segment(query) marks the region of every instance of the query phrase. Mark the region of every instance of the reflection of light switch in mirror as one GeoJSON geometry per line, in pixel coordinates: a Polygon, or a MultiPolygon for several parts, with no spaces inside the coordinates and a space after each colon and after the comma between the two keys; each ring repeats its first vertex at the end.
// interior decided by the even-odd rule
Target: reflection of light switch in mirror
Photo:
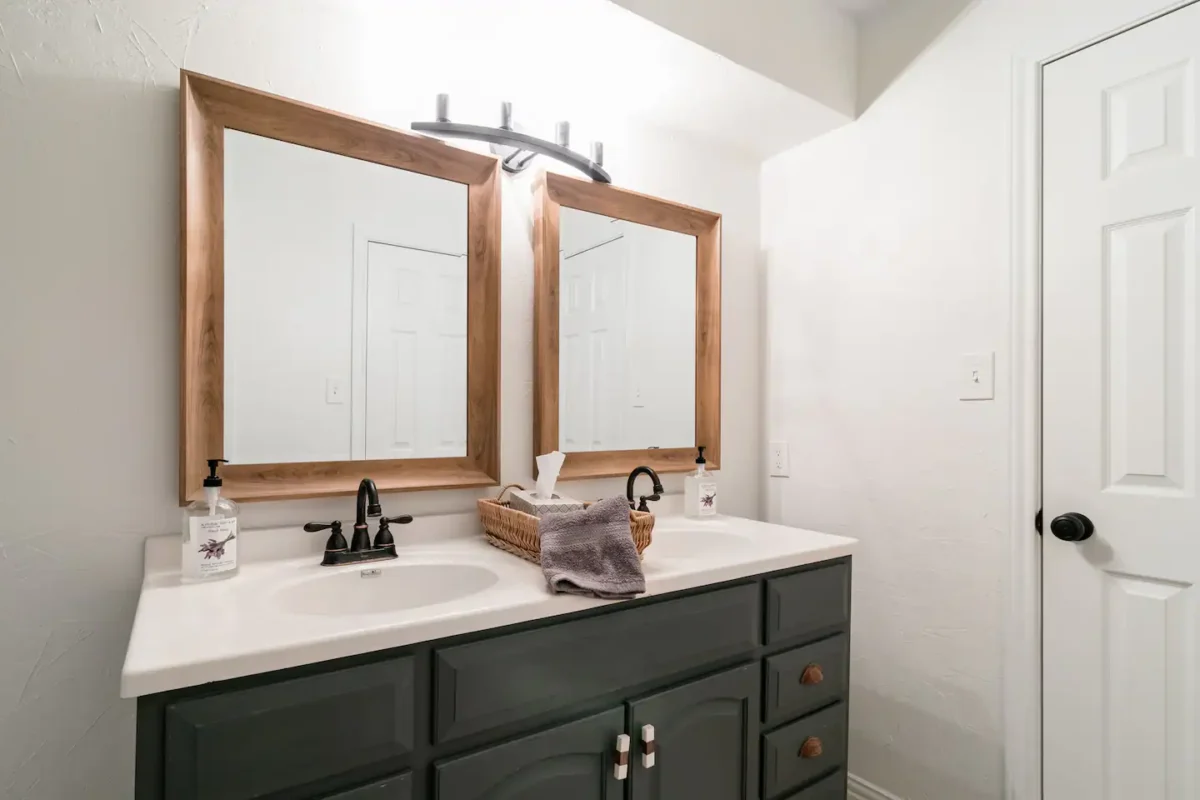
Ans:
{"type": "Polygon", "coordinates": [[[344,388],[343,383],[339,378],[327,378],[326,387],[326,404],[342,404],[345,402],[344,395],[344,388]]]}
{"type": "Polygon", "coordinates": [[[340,460],[466,457],[467,399],[467,287],[468,189],[465,184],[226,129],[224,157],[225,403],[225,456],[236,462],[264,464],[340,460]],[[324,397],[316,391],[325,382],[324,397]]]}
{"type": "Polygon", "coordinates": [[[959,371],[960,400],[994,400],[994,352],[985,353],[965,354],[961,357],[961,363],[959,371]]]}

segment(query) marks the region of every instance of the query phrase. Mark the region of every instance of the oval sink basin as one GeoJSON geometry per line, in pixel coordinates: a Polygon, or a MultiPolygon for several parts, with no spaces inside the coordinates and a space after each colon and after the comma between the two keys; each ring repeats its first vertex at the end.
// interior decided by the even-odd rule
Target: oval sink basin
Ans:
{"type": "Polygon", "coordinates": [[[708,556],[716,552],[733,550],[742,547],[746,538],[736,534],[715,530],[669,528],[660,531],[657,527],[653,532],[651,545],[646,551],[646,558],[659,558],[682,559],[708,556]]]}
{"type": "Polygon", "coordinates": [[[385,613],[430,606],[457,600],[485,590],[497,583],[499,577],[488,568],[466,564],[392,564],[375,562],[353,569],[343,569],[286,586],[275,593],[275,600],[286,611],[304,615],[334,616],[385,613]],[[364,574],[378,569],[378,575],[364,574]]]}

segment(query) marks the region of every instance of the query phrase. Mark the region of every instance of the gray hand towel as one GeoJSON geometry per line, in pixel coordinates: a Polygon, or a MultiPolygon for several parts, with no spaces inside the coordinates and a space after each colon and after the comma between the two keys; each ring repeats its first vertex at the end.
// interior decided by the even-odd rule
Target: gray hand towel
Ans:
{"type": "Polygon", "coordinates": [[[596,503],[585,510],[550,514],[539,518],[541,565],[551,592],[596,596],[603,599],[629,599],[645,591],[645,580],[640,560],[631,535],[628,503],[624,498],[614,497],[596,503]]]}

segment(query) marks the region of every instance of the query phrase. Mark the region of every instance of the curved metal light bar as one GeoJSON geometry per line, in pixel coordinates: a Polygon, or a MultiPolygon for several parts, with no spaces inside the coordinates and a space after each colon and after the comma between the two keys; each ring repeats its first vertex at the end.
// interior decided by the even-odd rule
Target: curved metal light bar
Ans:
{"type": "Polygon", "coordinates": [[[511,104],[505,102],[502,107],[502,127],[492,127],[451,122],[448,117],[448,95],[438,95],[437,120],[432,122],[413,122],[411,128],[415,131],[448,137],[488,142],[511,151],[501,162],[506,172],[519,173],[528,167],[537,154],[545,155],[574,167],[597,182],[611,184],[611,177],[603,166],[603,143],[594,141],[590,159],[569,149],[569,123],[559,122],[557,128],[557,144],[511,128],[511,104]]]}

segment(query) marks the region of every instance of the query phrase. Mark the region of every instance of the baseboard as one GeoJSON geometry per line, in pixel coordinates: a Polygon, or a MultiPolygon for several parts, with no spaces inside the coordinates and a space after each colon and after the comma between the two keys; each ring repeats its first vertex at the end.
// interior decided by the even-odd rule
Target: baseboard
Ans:
{"type": "Polygon", "coordinates": [[[848,800],[903,800],[897,796],[850,773],[848,780],[848,800]]]}

